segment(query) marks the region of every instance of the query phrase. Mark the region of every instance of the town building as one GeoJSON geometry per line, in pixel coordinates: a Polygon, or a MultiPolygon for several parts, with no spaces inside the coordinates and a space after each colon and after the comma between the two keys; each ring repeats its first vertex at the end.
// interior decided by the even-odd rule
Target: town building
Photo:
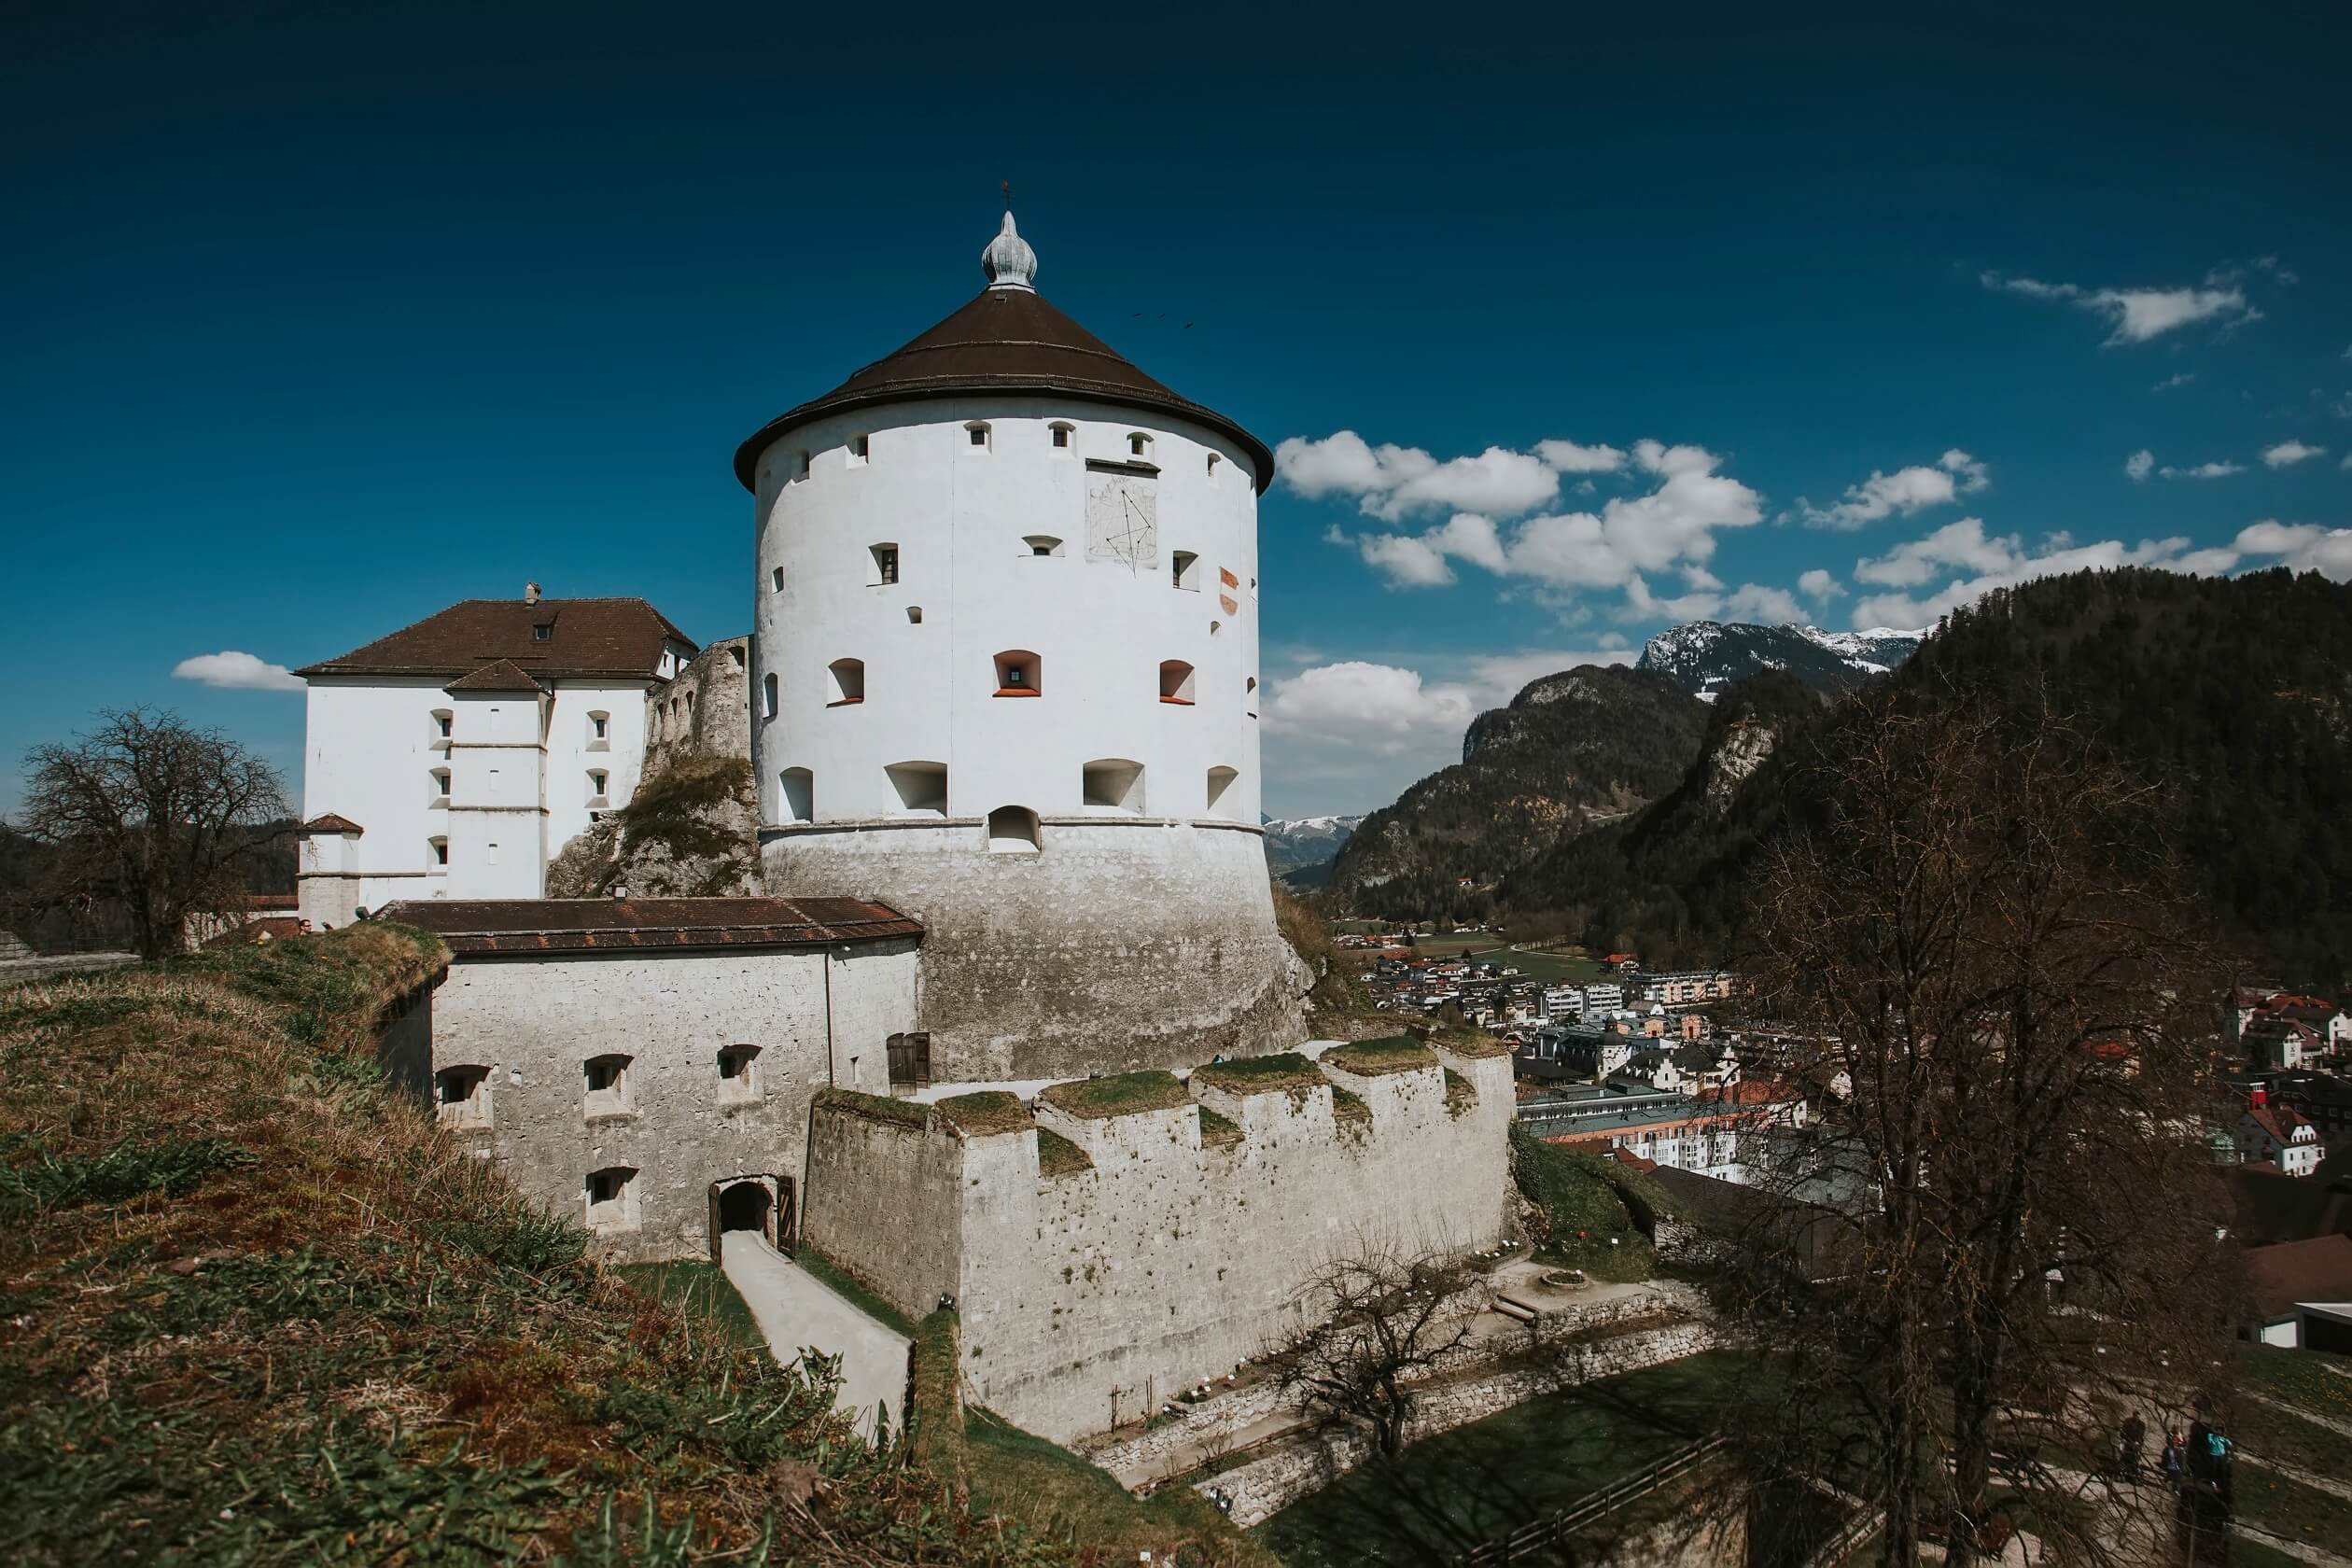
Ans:
{"type": "Polygon", "coordinates": [[[514,600],[467,600],[351,651],[295,671],[307,684],[302,826],[298,862],[300,915],[320,927],[338,926],[394,900],[539,898],[549,862],[595,819],[627,804],[639,779],[647,740],[648,691],[675,677],[696,645],[642,598],[545,599],[533,583],[514,600]]]}
{"type": "Polygon", "coordinates": [[[1673,1007],[1709,1003],[1730,1000],[1735,987],[1735,978],[1730,972],[1717,970],[1673,972],[1644,974],[1640,979],[1637,995],[1642,1002],[1673,1007]]]}
{"type": "Polygon", "coordinates": [[[2309,1176],[2316,1170],[2324,1153],[2317,1131],[2311,1122],[2290,1105],[2271,1100],[2264,1087],[2258,1085],[2249,1092],[2247,1105],[2234,1128],[2234,1141],[2244,1162],[2272,1162],[2282,1174],[2297,1177],[2309,1176]]]}

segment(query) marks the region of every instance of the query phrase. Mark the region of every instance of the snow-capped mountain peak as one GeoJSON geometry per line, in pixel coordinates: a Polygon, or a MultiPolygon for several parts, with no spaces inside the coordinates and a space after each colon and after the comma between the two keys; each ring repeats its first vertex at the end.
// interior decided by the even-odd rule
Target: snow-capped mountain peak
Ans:
{"type": "Polygon", "coordinates": [[[1884,674],[1909,658],[1927,634],[1889,628],[1841,633],[1793,623],[1780,626],[1698,622],[1663,631],[1647,641],[1635,667],[1655,672],[1709,701],[1726,686],[1767,669],[1784,669],[1817,691],[1842,692],[1873,676],[1884,674]]]}

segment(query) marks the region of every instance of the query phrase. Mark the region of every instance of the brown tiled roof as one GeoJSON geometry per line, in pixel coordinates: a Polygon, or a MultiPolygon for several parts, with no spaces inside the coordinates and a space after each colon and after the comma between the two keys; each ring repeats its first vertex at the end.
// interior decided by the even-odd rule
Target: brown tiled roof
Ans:
{"type": "Polygon", "coordinates": [[[467,600],[343,655],[296,670],[302,677],[350,674],[461,676],[504,659],[539,677],[614,676],[652,680],[665,642],[695,645],[642,597],[467,600]],[[535,627],[550,626],[547,640],[537,640],[535,627]]]}
{"type": "Polygon", "coordinates": [[[387,904],[376,917],[435,931],[454,954],[545,953],[764,946],[802,946],[922,935],[922,925],[885,904],[854,899],[745,897],[581,900],[419,900],[387,904]]]}
{"type": "Polygon", "coordinates": [[[365,832],[359,825],[338,814],[328,813],[313,819],[302,824],[302,831],[310,832],[361,833],[365,832]]]}
{"type": "Polygon", "coordinates": [[[2281,1316],[2299,1302],[2333,1303],[2352,1301],[2352,1237],[2331,1235],[2309,1239],[2248,1248],[2245,1253],[2248,1290],[2258,1309],[2266,1317],[2281,1316]]]}
{"type": "Polygon", "coordinates": [[[738,448],[735,472],[747,489],[756,489],[756,467],[761,452],[790,430],[830,414],[875,404],[982,392],[1042,392],[1170,413],[1232,439],[1250,458],[1257,489],[1263,493],[1273,476],[1272,455],[1264,443],[1228,417],[1180,397],[1133,365],[1042,297],[1026,289],[991,288],[888,357],[861,369],[834,389],[771,420],[738,448]]]}
{"type": "Polygon", "coordinates": [[[448,684],[443,690],[450,692],[518,693],[525,692],[538,693],[545,690],[539,679],[510,659],[500,659],[482,666],[448,684]]]}

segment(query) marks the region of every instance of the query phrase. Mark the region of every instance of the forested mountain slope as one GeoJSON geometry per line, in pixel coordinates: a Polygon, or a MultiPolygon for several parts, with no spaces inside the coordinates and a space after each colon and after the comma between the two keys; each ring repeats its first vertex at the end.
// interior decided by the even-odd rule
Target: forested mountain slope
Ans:
{"type": "Polygon", "coordinates": [[[1486,895],[1463,896],[1461,878],[1481,887],[1498,881],[1565,836],[1635,810],[1676,787],[1696,758],[1708,718],[1708,707],[1659,676],[1625,667],[1586,665],[1530,682],[1507,707],[1480,714],[1464,734],[1463,761],[1412,785],[1395,804],[1365,818],[1338,853],[1330,886],[1337,905],[1366,914],[1436,917],[1470,912],[1486,895]]]}
{"type": "MultiPolygon", "coordinates": [[[[2352,586],[2278,569],[2229,580],[2130,568],[2048,579],[1995,594],[1954,616],[1889,679],[1906,701],[1933,705],[1960,691],[1983,691],[2016,705],[2050,700],[2125,764],[2163,790],[2171,843],[2221,930],[2282,979],[2333,986],[2352,972],[2352,586]]],[[[1734,943],[1743,873],[1788,809],[1789,758],[1833,748],[1837,713],[1775,701],[1781,730],[1772,755],[1716,809],[1700,809],[1718,747],[1732,735],[1742,694],[1722,699],[1706,754],[1683,786],[1635,819],[1526,861],[1502,890],[1506,906],[1570,910],[1591,941],[1641,949],[1645,959],[1728,956],[1734,943]]]]}

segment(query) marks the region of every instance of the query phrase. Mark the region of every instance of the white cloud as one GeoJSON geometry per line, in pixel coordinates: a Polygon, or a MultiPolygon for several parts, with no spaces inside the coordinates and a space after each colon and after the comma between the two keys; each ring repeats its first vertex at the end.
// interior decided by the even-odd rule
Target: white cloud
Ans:
{"type": "Polygon", "coordinates": [[[1421,513],[1458,511],[1507,518],[1536,510],[1558,498],[1561,473],[1587,474],[1614,471],[1624,467],[1626,455],[1615,447],[1545,440],[1530,454],[1494,445],[1477,455],[1438,460],[1424,449],[1387,444],[1373,446],[1352,430],[1341,430],[1323,439],[1287,438],[1275,448],[1278,477],[1295,493],[1310,498],[1338,494],[1355,497],[1362,513],[1393,523],[1421,513]]]}
{"type": "Polygon", "coordinates": [[[2152,452],[2147,449],[2141,449],[2128,457],[2123,467],[2126,475],[2135,483],[2143,482],[2149,478],[2155,467],[2152,452]]]}
{"type": "Polygon", "coordinates": [[[1631,663],[1635,655],[1620,637],[1603,637],[1592,650],[1534,650],[1469,658],[1405,656],[1435,672],[1367,659],[1323,663],[1269,683],[1262,713],[1267,734],[1266,771],[1299,811],[1365,809],[1391,801],[1409,782],[1459,759],[1463,732],[1478,712],[1505,704],[1531,680],[1581,665],[1631,663]]]}
{"type": "Polygon", "coordinates": [[[2105,318],[2111,328],[2108,344],[2141,343],[2199,321],[2215,320],[2227,327],[2260,320],[2262,314],[2249,303],[2233,276],[2219,272],[2209,276],[2203,287],[2085,287],[1988,272],[1980,275],[1984,287],[2040,300],[2066,302],[2105,318]]]}
{"type": "Polygon", "coordinates": [[[2291,439],[2263,450],[2261,455],[2265,465],[2275,469],[2325,455],[2326,448],[2308,445],[2298,440],[2291,439]]]}
{"type": "Polygon", "coordinates": [[[1626,455],[1621,450],[1604,444],[1587,446],[1566,441],[1547,440],[1537,442],[1536,451],[1540,458],[1555,470],[1563,473],[1586,473],[1614,471],[1623,467],[1626,455]]]}
{"type": "Polygon", "coordinates": [[[2188,479],[2207,480],[2233,476],[2247,471],[2244,465],[2224,461],[2209,461],[2191,468],[2165,467],[2159,471],[2164,479],[2188,479]]]}
{"type": "Polygon", "coordinates": [[[172,671],[173,678],[192,680],[216,688],[274,691],[306,691],[306,685],[284,665],[268,663],[250,653],[231,650],[189,657],[179,662],[172,671]]]}
{"type": "Polygon", "coordinates": [[[2094,568],[2142,566],[2204,574],[2224,572],[2236,564],[2241,551],[2229,548],[2191,550],[2186,539],[2173,538],[2126,546],[2118,539],[2078,545],[2063,535],[2053,536],[2039,553],[2029,553],[2018,536],[1987,538],[1978,519],[1964,519],[1877,558],[1856,562],[1856,581],[1914,590],[1955,571],[1965,573],[1927,594],[1894,593],[1865,596],[1855,604],[1853,626],[1930,626],[1942,616],[1992,592],[2039,578],[2094,568]]]}
{"type": "Polygon", "coordinates": [[[1865,480],[1846,488],[1842,501],[1823,509],[1799,497],[1794,514],[1810,525],[1841,529],[1855,529],[1895,513],[1909,515],[1926,507],[1952,503],[1960,496],[1987,488],[1990,477],[1985,465],[1958,448],[1947,450],[1934,466],[1915,465],[1890,473],[1875,470],[1865,480]]]}
{"type": "Polygon", "coordinates": [[[1598,511],[1540,514],[1505,525],[1476,510],[1458,511],[1442,525],[1418,533],[1332,532],[1325,537],[1351,546],[1395,588],[1440,586],[1455,581],[1454,563],[1465,562],[1501,578],[1519,580],[1551,596],[1598,591],[1619,591],[1639,613],[1707,615],[1721,606],[1720,583],[1708,569],[1718,530],[1749,526],[1762,520],[1761,496],[1745,484],[1715,471],[1722,460],[1701,446],[1644,440],[1631,448],[1632,465],[1658,481],[1645,494],[1611,497],[1598,511]],[[1654,597],[1645,577],[1673,573],[1694,592],[1671,600],[1654,597]]]}
{"type": "Polygon", "coordinates": [[[2195,372],[2183,372],[2177,373],[2154,384],[2151,390],[2159,392],[2174,389],[2190,385],[2197,379],[2195,372]]]}
{"type": "Polygon", "coordinates": [[[1823,605],[1831,598],[1843,595],[1844,590],[1834,575],[1826,569],[1814,568],[1804,572],[1798,581],[1799,593],[1823,605]]]}
{"type": "Polygon", "coordinates": [[[1857,560],[1853,574],[1857,582],[1887,587],[1916,587],[1956,568],[1993,573],[2011,566],[2019,557],[2017,539],[1988,539],[1981,519],[1971,517],[1955,521],[1920,539],[1905,542],[1883,556],[1857,560]]]}
{"type": "Polygon", "coordinates": [[[2334,581],[2352,581],[2352,528],[2324,529],[2315,525],[2285,524],[2266,519],[2242,530],[2234,542],[2237,551],[2249,555],[2278,556],[2277,563],[2298,571],[2316,570],[2334,581]]]}
{"type": "Polygon", "coordinates": [[[1731,620],[1771,625],[1805,622],[1805,612],[1796,597],[1785,589],[1747,583],[1725,596],[1720,613],[1731,620]]]}

